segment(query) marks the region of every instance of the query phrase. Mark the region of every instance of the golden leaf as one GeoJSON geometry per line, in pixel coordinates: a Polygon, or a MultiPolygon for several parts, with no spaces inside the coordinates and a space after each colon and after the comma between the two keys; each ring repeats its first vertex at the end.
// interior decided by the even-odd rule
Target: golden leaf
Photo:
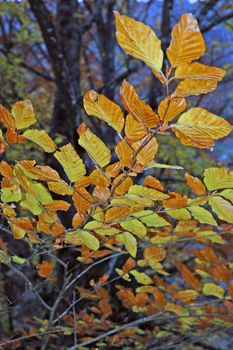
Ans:
{"type": "Polygon", "coordinates": [[[221,81],[224,76],[225,72],[223,69],[217,67],[209,66],[202,64],[198,62],[193,62],[195,63],[185,64],[178,67],[177,68],[175,72],[175,77],[178,79],[187,79],[185,78],[200,80],[210,80],[221,81]]]}
{"type": "Polygon", "coordinates": [[[172,33],[172,39],[170,45],[167,50],[167,55],[170,62],[173,67],[176,67],[182,64],[189,63],[195,59],[197,59],[202,56],[205,52],[205,44],[197,22],[195,18],[190,14],[183,14],[178,24],[173,28],[172,33]]]}
{"type": "Polygon", "coordinates": [[[79,178],[85,175],[86,171],[85,167],[82,160],[78,155],[73,147],[70,143],[63,146],[57,151],[56,151],[54,155],[55,157],[59,162],[62,166],[70,181],[73,182],[77,181],[79,178]]]}
{"type": "Polygon", "coordinates": [[[180,139],[181,143],[190,146],[195,146],[201,148],[211,148],[214,144],[213,140],[221,138],[227,135],[232,131],[232,127],[227,121],[220,117],[211,113],[208,110],[198,107],[192,108],[188,111],[186,113],[182,114],[177,123],[172,126],[172,130],[173,129],[177,137],[180,139]]]}
{"type": "Polygon", "coordinates": [[[133,86],[131,85],[126,81],[124,81],[122,85],[120,90],[120,94],[124,107],[138,122],[142,124],[145,130],[156,127],[159,123],[159,119],[156,113],[152,110],[150,106],[146,104],[143,100],[139,99],[139,98],[133,86]]]}
{"type": "Polygon", "coordinates": [[[181,82],[178,85],[174,93],[174,96],[185,97],[192,95],[198,95],[208,93],[215,90],[218,83],[214,80],[198,80],[190,79],[186,79],[181,82]]]}
{"type": "Polygon", "coordinates": [[[167,97],[161,101],[158,107],[158,111],[160,119],[163,123],[164,124],[166,124],[171,121],[178,115],[184,111],[186,107],[186,101],[184,98],[176,97],[175,97],[169,100],[167,97]]]}
{"type": "Polygon", "coordinates": [[[116,24],[117,31],[116,35],[118,43],[126,53],[132,55],[132,56],[141,60],[145,63],[154,71],[159,71],[162,67],[163,57],[163,53],[161,49],[161,41],[157,37],[150,27],[146,25],[141,22],[137,21],[126,16],[122,16],[117,12],[115,12],[116,24]]]}
{"type": "Polygon", "coordinates": [[[36,123],[37,120],[36,119],[33,109],[33,107],[30,100],[25,100],[23,101],[19,101],[15,103],[12,107],[12,115],[15,121],[16,128],[18,129],[22,129],[26,128],[31,125],[36,123]]]}
{"type": "Polygon", "coordinates": [[[31,130],[26,130],[23,134],[24,137],[29,140],[37,144],[41,147],[42,147],[45,152],[51,153],[55,151],[57,147],[55,143],[47,133],[43,130],[39,130],[33,129],[35,130],[29,129],[31,130]]]}
{"type": "Polygon", "coordinates": [[[100,95],[93,90],[90,90],[84,97],[84,108],[88,115],[96,116],[98,118],[105,121],[106,122],[116,130],[120,132],[122,129],[124,125],[124,118],[123,113],[118,105],[113,102],[107,98],[103,95],[100,95]]]}
{"type": "Polygon", "coordinates": [[[101,167],[103,167],[109,164],[111,156],[110,150],[107,148],[103,141],[102,141],[86,127],[84,123],[83,122],[78,129],[79,137],[78,143],[87,151],[89,155],[92,159],[94,161],[101,167]]]}

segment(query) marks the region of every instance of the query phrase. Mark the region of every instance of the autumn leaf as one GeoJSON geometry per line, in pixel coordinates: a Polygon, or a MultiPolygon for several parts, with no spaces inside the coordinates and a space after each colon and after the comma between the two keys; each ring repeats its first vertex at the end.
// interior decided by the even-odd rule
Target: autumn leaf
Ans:
{"type": "Polygon", "coordinates": [[[18,130],[23,129],[28,127],[31,125],[35,124],[36,122],[37,121],[34,113],[32,104],[30,100],[25,100],[23,101],[19,101],[15,103],[12,107],[12,115],[15,121],[15,125],[18,130]]]}
{"type": "Polygon", "coordinates": [[[169,122],[173,120],[173,119],[184,111],[186,107],[186,101],[184,98],[180,97],[173,97],[172,99],[168,99],[166,96],[160,103],[158,107],[158,112],[160,119],[165,125],[169,122]]]}
{"type": "Polygon", "coordinates": [[[216,214],[219,218],[220,219],[225,221],[229,223],[233,223],[233,206],[230,202],[219,196],[214,196],[209,199],[209,203],[211,207],[216,214]]]}
{"type": "Polygon", "coordinates": [[[211,148],[214,144],[214,140],[221,138],[228,135],[232,131],[232,127],[227,121],[220,117],[211,113],[205,109],[199,107],[195,107],[183,114],[181,116],[176,124],[172,126],[172,128],[177,136],[180,140],[182,144],[190,146],[195,146],[199,148],[211,148]]]}
{"type": "Polygon", "coordinates": [[[39,264],[36,266],[39,277],[40,276],[44,278],[48,278],[52,275],[53,271],[53,267],[51,263],[48,261],[45,260],[43,261],[39,264]]]}
{"type": "Polygon", "coordinates": [[[78,155],[71,144],[66,144],[68,145],[63,146],[57,151],[56,151],[54,155],[55,157],[59,162],[62,166],[70,181],[73,182],[77,181],[79,178],[85,175],[86,171],[85,167],[82,160],[78,155]]]}
{"type": "MultiPolygon", "coordinates": [[[[159,119],[156,113],[154,112],[153,112],[152,108],[139,98],[133,86],[129,84],[125,79],[121,86],[120,93],[121,99],[125,109],[127,110],[134,119],[140,123],[141,123],[145,130],[156,127],[159,123],[159,119]]],[[[134,131],[129,128],[128,124],[127,133],[132,132],[134,131]]],[[[133,127],[136,125],[131,123],[131,127],[133,127]]]]}
{"type": "Polygon", "coordinates": [[[117,31],[116,35],[118,43],[126,53],[132,56],[141,60],[146,64],[154,71],[159,71],[162,67],[163,57],[163,53],[161,49],[161,41],[157,37],[150,27],[140,22],[126,16],[120,16],[119,12],[115,12],[116,24],[117,31]]]}
{"type": "Polygon", "coordinates": [[[52,153],[56,150],[57,147],[55,143],[50,137],[44,130],[40,130],[32,129],[24,132],[23,135],[25,138],[37,144],[41,147],[42,147],[45,152],[52,153]]]}
{"type": "Polygon", "coordinates": [[[205,193],[206,191],[205,185],[203,184],[201,180],[196,177],[193,176],[187,173],[185,175],[185,179],[188,186],[189,186],[193,193],[198,194],[196,195],[201,195],[205,193]]]}
{"type": "Polygon", "coordinates": [[[213,283],[206,283],[203,288],[203,293],[207,295],[217,296],[215,297],[222,299],[224,296],[224,289],[221,287],[213,283]]]}
{"type": "Polygon", "coordinates": [[[196,19],[190,14],[183,14],[178,24],[173,28],[172,33],[172,39],[170,45],[167,50],[167,55],[170,62],[173,67],[176,67],[186,63],[189,63],[205,54],[205,45],[204,40],[198,26],[196,19]]]}
{"type": "Polygon", "coordinates": [[[212,167],[214,168],[209,168],[205,169],[204,174],[204,181],[207,188],[207,189],[211,191],[221,189],[229,188],[233,188],[233,170],[227,168],[219,167],[220,168],[212,167]]]}
{"type": "Polygon", "coordinates": [[[87,114],[90,115],[95,116],[100,119],[105,121],[106,122],[116,130],[120,132],[122,129],[124,125],[124,118],[123,113],[118,105],[113,102],[107,98],[103,95],[100,95],[93,90],[87,92],[84,97],[84,107],[87,114]]]}
{"type": "Polygon", "coordinates": [[[93,161],[94,161],[101,167],[103,167],[109,164],[111,156],[110,150],[107,148],[103,141],[102,141],[86,127],[84,123],[83,122],[78,129],[79,137],[78,142],[88,153],[93,161]]]}

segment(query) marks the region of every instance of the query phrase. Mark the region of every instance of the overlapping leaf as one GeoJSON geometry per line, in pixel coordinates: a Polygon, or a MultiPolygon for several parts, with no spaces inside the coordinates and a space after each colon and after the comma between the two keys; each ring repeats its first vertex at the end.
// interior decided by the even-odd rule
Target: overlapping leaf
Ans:
{"type": "Polygon", "coordinates": [[[103,95],[99,95],[99,94],[92,90],[91,89],[84,97],[84,106],[85,110],[89,116],[90,115],[95,116],[102,120],[106,122],[116,130],[120,132],[122,130],[124,123],[124,118],[123,113],[118,105],[113,102],[107,98],[103,95]]]}

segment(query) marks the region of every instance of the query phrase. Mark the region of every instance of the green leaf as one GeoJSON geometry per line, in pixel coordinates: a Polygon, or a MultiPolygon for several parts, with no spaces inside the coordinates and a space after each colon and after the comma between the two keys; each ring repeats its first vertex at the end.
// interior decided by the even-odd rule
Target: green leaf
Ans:
{"type": "Polygon", "coordinates": [[[57,147],[55,143],[47,133],[43,130],[38,130],[34,129],[32,130],[28,130],[23,133],[23,136],[29,140],[39,145],[45,152],[52,153],[56,150],[57,147]]]}
{"type": "Polygon", "coordinates": [[[129,272],[131,273],[129,274],[132,274],[135,278],[137,282],[144,285],[148,285],[154,282],[152,280],[149,276],[142,272],[138,272],[137,270],[133,270],[129,272]]]}
{"type": "Polygon", "coordinates": [[[32,184],[31,187],[33,191],[35,194],[35,198],[43,205],[49,204],[49,203],[53,202],[53,199],[51,195],[47,189],[41,184],[39,183],[35,183],[37,184],[32,184]]]}
{"type": "Polygon", "coordinates": [[[65,235],[65,241],[70,244],[74,244],[75,245],[81,242],[86,246],[92,250],[96,251],[99,249],[100,245],[98,240],[95,236],[88,232],[83,230],[84,231],[78,231],[67,233],[65,235]]]}
{"type": "Polygon", "coordinates": [[[193,207],[189,207],[188,209],[191,213],[193,217],[201,223],[209,224],[215,226],[217,226],[217,223],[212,215],[209,211],[202,207],[196,206],[191,206],[193,207]]]}
{"type": "Polygon", "coordinates": [[[174,165],[161,164],[154,161],[152,161],[147,165],[146,169],[153,168],[163,168],[168,169],[181,170],[185,169],[183,167],[174,165]]]}
{"type": "Polygon", "coordinates": [[[206,283],[203,288],[203,293],[207,295],[217,296],[215,297],[222,299],[224,296],[224,289],[217,285],[213,283],[206,283]]]}
{"type": "Polygon", "coordinates": [[[172,209],[166,210],[166,213],[173,218],[177,220],[186,220],[191,218],[191,216],[188,210],[184,208],[180,208],[178,209],[172,209]]]}
{"type": "Polygon", "coordinates": [[[5,187],[1,189],[1,199],[3,203],[14,202],[19,202],[21,200],[22,196],[21,191],[19,186],[15,185],[14,185],[10,187],[5,187]]]}
{"type": "Polygon", "coordinates": [[[30,211],[35,215],[39,215],[43,212],[43,208],[41,207],[39,203],[33,195],[29,193],[26,193],[26,199],[20,202],[22,203],[20,203],[21,207],[22,207],[29,210],[30,211]]]}
{"type": "Polygon", "coordinates": [[[227,189],[219,193],[219,195],[232,202],[233,204],[233,189],[227,189]]]}
{"type": "Polygon", "coordinates": [[[170,225],[171,224],[157,214],[150,210],[144,210],[137,213],[134,213],[133,216],[138,218],[139,220],[145,224],[150,227],[161,227],[170,225]]]}
{"type": "Polygon", "coordinates": [[[215,196],[209,199],[209,203],[213,210],[221,220],[223,220],[229,223],[233,223],[233,207],[231,203],[219,196],[215,196]]]}
{"type": "Polygon", "coordinates": [[[140,238],[144,237],[147,233],[146,227],[138,220],[136,219],[129,219],[131,220],[127,220],[120,223],[120,226],[124,229],[130,232],[131,232],[140,238]]]}
{"type": "Polygon", "coordinates": [[[11,258],[13,262],[17,263],[18,264],[23,265],[26,261],[27,260],[18,256],[12,256],[11,258]]]}

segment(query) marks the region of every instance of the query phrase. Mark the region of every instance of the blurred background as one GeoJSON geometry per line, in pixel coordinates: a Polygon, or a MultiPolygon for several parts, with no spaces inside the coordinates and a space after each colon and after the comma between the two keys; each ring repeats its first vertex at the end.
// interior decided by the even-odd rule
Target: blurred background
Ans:
{"type": "MultiPolygon", "coordinates": [[[[211,112],[230,120],[232,116],[233,102],[232,98],[233,76],[233,2],[224,0],[27,0],[15,1],[0,1],[0,103],[9,108],[17,100],[28,98],[32,100],[41,127],[49,131],[58,143],[71,142],[77,144],[76,128],[83,120],[110,146],[114,145],[115,137],[114,133],[106,132],[106,125],[86,116],[83,110],[83,95],[91,88],[119,102],[119,87],[124,78],[135,85],[139,95],[155,109],[165,93],[151,71],[141,62],[127,55],[119,48],[115,36],[114,10],[144,22],[152,27],[160,39],[164,50],[168,47],[171,36],[171,29],[179,20],[182,13],[191,12],[197,19],[207,45],[207,54],[201,58],[201,62],[226,69],[225,77],[214,93],[203,95],[189,99],[189,106],[199,106],[208,108],[211,112]]],[[[219,142],[213,152],[196,151],[195,149],[183,146],[171,136],[161,138],[157,162],[185,166],[186,170],[196,175],[201,175],[204,168],[218,162],[231,165],[233,161],[233,139],[229,137],[219,142]]],[[[34,146],[26,144],[25,152],[15,146],[8,153],[7,157],[11,160],[25,156],[43,161],[43,156],[34,146]]],[[[173,187],[173,182],[166,171],[162,170],[157,175],[173,187]]],[[[179,180],[180,175],[176,172],[174,176],[179,180]]]]}

